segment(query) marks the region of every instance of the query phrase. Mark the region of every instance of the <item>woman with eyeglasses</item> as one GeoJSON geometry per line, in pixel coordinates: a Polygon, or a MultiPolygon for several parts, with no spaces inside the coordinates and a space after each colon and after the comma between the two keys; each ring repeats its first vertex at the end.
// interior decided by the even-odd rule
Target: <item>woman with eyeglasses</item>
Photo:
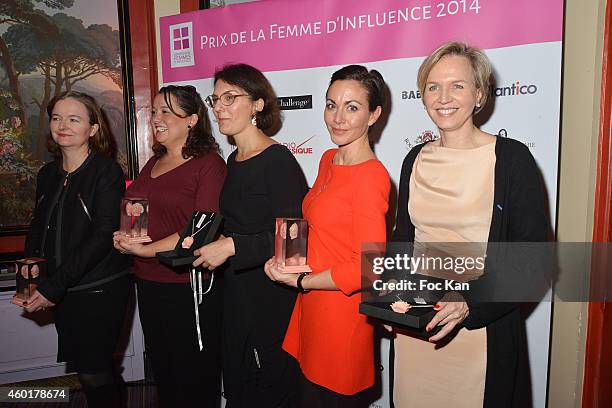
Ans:
{"type": "Polygon", "coordinates": [[[263,407],[270,408],[290,406],[297,374],[297,364],[281,347],[297,294],[296,290],[270,281],[264,273],[263,265],[273,254],[276,217],[300,217],[302,200],[308,189],[300,166],[288,149],[269,138],[280,129],[280,114],[275,93],[268,81],[260,71],[246,64],[227,65],[215,73],[213,94],[205,99],[213,110],[220,132],[233,140],[238,148],[228,157],[228,175],[223,186],[220,203],[225,222],[223,236],[218,240],[194,251],[199,258],[193,264],[213,270],[228,261],[224,276],[223,359],[223,384],[228,408],[245,407],[263,407]]]}
{"type": "Polygon", "coordinates": [[[156,252],[174,249],[181,233],[189,221],[194,211],[218,211],[220,191],[226,175],[226,165],[219,153],[219,147],[212,134],[206,107],[200,95],[193,86],[177,86],[170,85],[160,89],[153,102],[151,124],[155,135],[154,157],[149,160],[126,192],[126,197],[148,198],[150,210],[148,233],[153,242],[146,244],[132,244],[118,232],[114,236],[115,249],[134,255],[134,270],[138,291],[138,303],[147,356],[151,364],[157,387],[159,406],[164,407],[218,407],[220,403],[221,305],[222,289],[216,283],[198,307],[199,327],[195,325],[196,318],[188,267],[171,268],[159,263],[155,257],[156,252]],[[201,334],[203,349],[198,348],[198,330],[201,334]]]}

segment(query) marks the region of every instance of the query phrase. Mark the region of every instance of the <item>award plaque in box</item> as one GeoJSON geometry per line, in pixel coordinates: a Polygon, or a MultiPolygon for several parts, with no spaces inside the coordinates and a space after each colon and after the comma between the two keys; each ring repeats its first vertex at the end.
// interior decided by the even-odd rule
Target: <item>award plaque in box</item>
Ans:
{"type": "Polygon", "coordinates": [[[437,333],[442,327],[436,326],[432,331],[428,332],[424,329],[438,311],[434,307],[444,296],[446,292],[442,290],[435,290],[419,289],[418,283],[421,279],[425,279],[429,282],[442,285],[444,280],[423,275],[415,274],[405,275],[401,280],[406,283],[415,283],[414,290],[409,289],[388,291],[384,294],[362,292],[362,300],[359,306],[359,312],[369,317],[397,327],[401,331],[406,332],[413,336],[424,338],[430,337],[437,333]]]}
{"type": "Polygon", "coordinates": [[[15,277],[16,281],[16,292],[14,296],[14,303],[21,304],[31,296],[37,287],[41,277],[45,275],[46,260],[41,258],[27,258],[15,261],[16,265],[16,273],[15,277]]]}
{"type": "Polygon", "coordinates": [[[217,238],[222,217],[219,213],[212,212],[195,211],[178,241],[174,250],[155,253],[157,258],[163,264],[173,267],[190,264],[197,258],[193,255],[193,251],[213,241],[217,238]]]}
{"type": "Polygon", "coordinates": [[[131,243],[138,243],[151,242],[151,239],[148,235],[148,213],[149,211],[148,200],[140,198],[123,198],[121,204],[121,210],[120,231],[128,238],[131,243]]]}
{"type": "Polygon", "coordinates": [[[286,273],[296,273],[311,272],[311,268],[307,264],[307,250],[308,224],[306,220],[297,218],[276,218],[275,249],[275,261],[277,262],[279,271],[286,273]]]}
{"type": "Polygon", "coordinates": [[[417,329],[424,328],[434,316],[436,312],[433,308],[434,304],[421,304],[413,302],[403,302],[399,300],[395,302],[364,302],[360,303],[360,313],[385,321],[417,329]],[[396,309],[396,305],[400,308],[406,304],[405,310],[396,309]]]}
{"type": "MultiPolygon", "coordinates": [[[[361,302],[359,306],[359,312],[371,318],[382,321],[382,323],[396,326],[401,331],[408,333],[413,336],[423,338],[427,338],[433,336],[441,330],[441,326],[436,326],[432,331],[428,332],[425,330],[426,326],[431,320],[437,312],[431,304],[423,305],[416,303],[410,303],[410,308],[404,312],[394,310],[394,304],[397,302],[361,302]]],[[[406,302],[401,302],[407,304],[406,302]]]]}

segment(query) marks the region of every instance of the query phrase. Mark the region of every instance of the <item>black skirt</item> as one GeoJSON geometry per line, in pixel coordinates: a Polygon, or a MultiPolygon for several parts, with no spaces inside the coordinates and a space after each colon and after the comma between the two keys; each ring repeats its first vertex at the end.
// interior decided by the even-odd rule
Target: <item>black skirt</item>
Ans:
{"type": "Polygon", "coordinates": [[[128,299],[132,286],[131,276],[125,275],[114,280],[96,287],[81,291],[69,292],[54,309],[55,324],[58,335],[58,351],[57,362],[68,362],[68,369],[81,373],[94,373],[111,370],[113,365],[113,354],[116,348],[126,314],[128,299]]]}

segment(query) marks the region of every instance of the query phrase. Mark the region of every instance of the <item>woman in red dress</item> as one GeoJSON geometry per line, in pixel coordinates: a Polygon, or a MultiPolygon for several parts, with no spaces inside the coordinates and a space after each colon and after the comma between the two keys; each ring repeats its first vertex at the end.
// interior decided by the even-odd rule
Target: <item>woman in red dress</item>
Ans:
{"type": "Polygon", "coordinates": [[[373,328],[359,312],[361,282],[360,261],[362,243],[386,241],[385,215],[387,211],[390,186],[389,176],[383,164],[377,160],[370,146],[368,131],[380,116],[384,102],[384,82],[379,72],[352,64],[333,73],[327,92],[324,119],[333,142],[338,148],[329,150],[322,155],[316,181],[303,202],[303,213],[309,224],[308,263],[314,272],[310,274],[282,274],[272,258],[266,265],[266,272],[271,279],[299,289],[302,293],[298,296],[283,346],[299,362],[302,374],[298,394],[298,407],[368,407],[368,402],[364,391],[374,385],[373,328]]]}

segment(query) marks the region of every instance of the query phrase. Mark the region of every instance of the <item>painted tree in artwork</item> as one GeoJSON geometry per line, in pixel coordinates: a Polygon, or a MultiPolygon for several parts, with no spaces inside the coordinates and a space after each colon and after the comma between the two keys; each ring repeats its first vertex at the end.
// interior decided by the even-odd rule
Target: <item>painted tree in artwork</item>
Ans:
{"type": "MultiPolygon", "coordinates": [[[[57,29],[46,14],[38,10],[34,10],[34,3],[39,3],[51,8],[60,10],[73,5],[74,0],[2,0],[0,3],[0,24],[30,24],[38,28],[45,35],[52,36],[56,33],[57,29]]],[[[5,70],[9,85],[10,92],[16,106],[17,114],[25,128],[27,124],[27,116],[25,108],[25,104],[22,99],[19,84],[19,77],[20,73],[16,68],[11,54],[4,39],[0,36],[0,63],[5,70]]]]}
{"type": "MultiPolygon", "coordinates": [[[[28,143],[34,133],[29,125],[27,107],[30,101],[24,100],[20,76],[25,72],[19,69],[19,62],[16,62],[4,35],[0,39],[0,198],[0,226],[10,225],[27,224],[31,216],[34,195],[35,177],[40,162],[32,157],[28,143]]],[[[52,19],[42,11],[34,9],[38,5],[43,5],[49,8],[59,10],[72,6],[74,0],[1,0],[0,5],[0,24],[5,32],[16,26],[27,24],[35,27],[41,37],[58,38],[59,31],[52,19]]]]}
{"type": "MultiPolygon", "coordinates": [[[[48,126],[47,107],[52,98],[65,90],[80,89],[92,94],[100,101],[106,101],[105,112],[117,114],[109,116],[116,121],[113,127],[120,136],[123,126],[122,95],[99,77],[105,77],[121,88],[119,32],[107,24],[91,24],[84,26],[82,19],[69,15],[75,0],[0,0],[0,227],[27,224],[30,218],[33,204],[36,171],[47,157],[45,151],[48,126]]],[[[91,2],[91,8],[112,7],[105,2],[91,2]]]]}
{"type": "MultiPolygon", "coordinates": [[[[42,95],[32,100],[39,110],[39,120],[38,129],[44,129],[47,121],[46,110],[51,99],[65,90],[71,90],[75,84],[95,75],[105,76],[121,87],[120,56],[118,32],[107,25],[93,24],[86,28],[80,19],[61,13],[57,13],[49,18],[57,29],[57,35],[49,36],[32,24],[20,24],[10,27],[3,36],[13,57],[16,70],[21,73],[39,72],[43,77],[42,95]]],[[[39,139],[37,146],[37,158],[42,156],[44,145],[39,139]]]]}

